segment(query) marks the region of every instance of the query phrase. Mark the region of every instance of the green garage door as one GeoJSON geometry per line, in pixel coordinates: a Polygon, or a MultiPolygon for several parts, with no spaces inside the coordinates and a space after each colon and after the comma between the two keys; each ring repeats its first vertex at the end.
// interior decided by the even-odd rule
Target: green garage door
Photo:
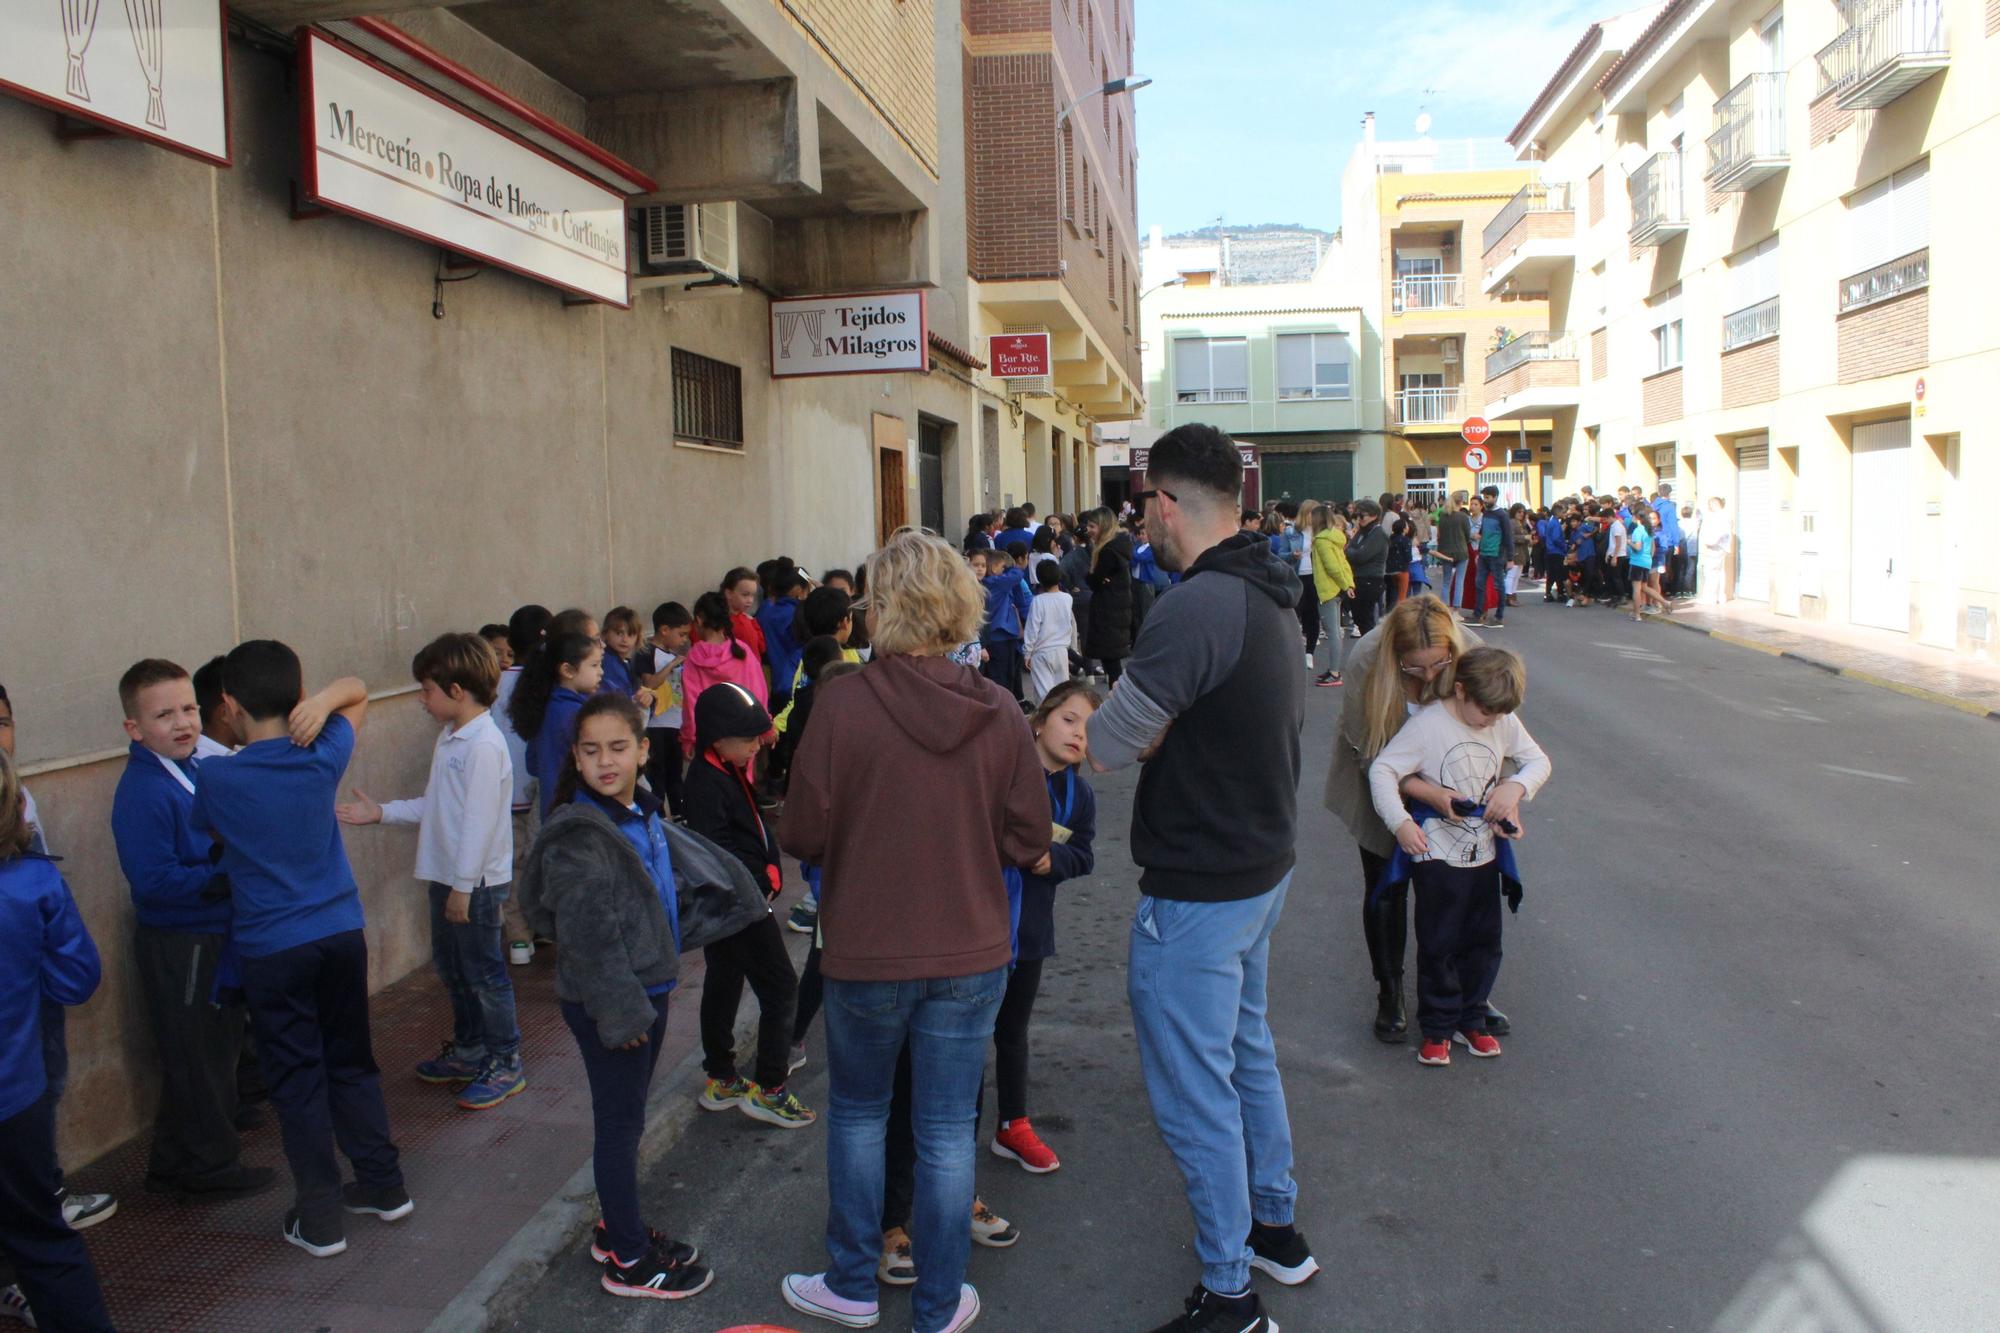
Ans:
{"type": "Polygon", "coordinates": [[[1296,501],[1308,498],[1323,501],[1345,501],[1353,499],[1353,454],[1344,450],[1311,453],[1280,454],[1265,452],[1260,455],[1262,475],[1261,499],[1265,503],[1287,499],[1296,501]]]}

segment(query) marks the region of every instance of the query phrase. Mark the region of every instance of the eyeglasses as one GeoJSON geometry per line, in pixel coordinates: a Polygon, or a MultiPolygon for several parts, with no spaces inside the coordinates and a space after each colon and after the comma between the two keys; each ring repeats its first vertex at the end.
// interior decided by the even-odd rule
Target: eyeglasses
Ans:
{"type": "Polygon", "coordinates": [[[1399,667],[1401,673],[1418,679],[1428,679],[1440,673],[1448,664],[1449,659],[1429,665],[1416,665],[1404,664],[1399,667]]]}
{"type": "Polygon", "coordinates": [[[1135,509],[1141,509],[1147,501],[1158,496],[1163,496],[1178,503],[1178,495],[1168,490],[1159,488],[1143,490],[1134,493],[1130,498],[1135,509]]]}

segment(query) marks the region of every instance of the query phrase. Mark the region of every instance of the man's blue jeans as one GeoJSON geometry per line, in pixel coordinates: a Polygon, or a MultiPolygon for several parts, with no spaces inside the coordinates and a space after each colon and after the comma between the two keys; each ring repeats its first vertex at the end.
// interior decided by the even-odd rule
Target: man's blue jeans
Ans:
{"type": "Polygon", "coordinates": [[[1280,1226],[1292,1224],[1297,1189],[1292,1177],[1292,1137],[1267,1014],[1269,941],[1280,917],[1292,875],[1288,874],[1273,890],[1251,900],[1211,903],[1141,897],[1130,936],[1128,989],[1144,1075],[1154,1119],[1184,1178],[1196,1225],[1196,1252],[1203,1265],[1203,1286],[1232,1296],[1248,1288],[1251,1221],[1280,1226]]]}
{"type": "Polygon", "coordinates": [[[1481,554],[1478,558],[1478,569],[1473,601],[1475,609],[1483,614],[1486,592],[1490,583],[1497,600],[1496,619],[1503,621],[1506,604],[1506,574],[1508,557],[1504,555],[1489,555],[1481,554]]]}
{"type": "Polygon", "coordinates": [[[455,1053],[460,1059],[511,1062],[518,1058],[520,1043],[514,991],[509,977],[502,938],[502,906],[508,887],[476,887],[470,896],[468,924],[448,923],[444,908],[451,889],[434,881],[429,885],[434,966],[449,995],[453,1012],[455,1053]]]}
{"type": "Polygon", "coordinates": [[[886,1132],[898,1056],[906,1040],[910,1046],[913,1078],[912,1114],[918,1159],[911,1251],[919,1277],[911,1302],[915,1333],[936,1333],[955,1317],[969,1256],[971,1208],[974,1196],[975,1122],[984,1063],[1008,977],[1005,968],[963,977],[899,982],[860,982],[825,978],[824,1007],[828,1053],[828,1286],[844,1299],[877,1300],[876,1269],[881,1252],[886,1132]]]}

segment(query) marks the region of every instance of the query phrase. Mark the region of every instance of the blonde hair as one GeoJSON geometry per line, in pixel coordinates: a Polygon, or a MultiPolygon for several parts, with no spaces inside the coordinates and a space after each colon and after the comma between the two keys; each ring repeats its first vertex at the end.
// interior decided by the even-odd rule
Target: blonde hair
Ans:
{"type": "Polygon", "coordinates": [[[1404,599],[1380,622],[1376,654],[1363,688],[1366,729],[1362,748],[1364,757],[1371,759],[1386,746],[1407,719],[1407,697],[1401,665],[1404,655],[1442,645],[1450,653],[1446,669],[1420,686],[1417,703],[1432,703],[1449,693],[1453,677],[1451,667],[1465,651],[1455,616],[1441,600],[1429,594],[1404,599]]]}
{"type": "Polygon", "coordinates": [[[33,840],[33,832],[26,820],[23,788],[11,758],[4,751],[0,751],[0,859],[10,859],[27,851],[33,840]]]}
{"type": "Polygon", "coordinates": [[[1079,525],[1096,524],[1098,531],[1091,543],[1090,554],[1090,567],[1094,570],[1097,560],[1104,548],[1122,531],[1115,515],[1108,507],[1098,507],[1079,515],[1079,525]]]}
{"type": "Polygon", "coordinates": [[[936,656],[978,637],[984,618],[985,596],[964,558],[952,546],[925,530],[908,526],[898,529],[883,547],[868,557],[865,570],[871,639],[877,654],[936,656]]]}
{"type": "Polygon", "coordinates": [[[1322,516],[1326,507],[1318,502],[1308,499],[1302,503],[1295,524],[1300,528],[1315,534],[1324,526],[1322,516]]]}
{"type": "Polygon", "coordinates": [[[1520,708],[1525,694],[1525,664],[1516,653],[1496,647],[1482,646],[1468,650],[1456,659],[1439,678],[1440,691],[1449,691],[1452,686],[1462,687],[1467,701],[1492,714],[1512,714],[1520,708]]]}

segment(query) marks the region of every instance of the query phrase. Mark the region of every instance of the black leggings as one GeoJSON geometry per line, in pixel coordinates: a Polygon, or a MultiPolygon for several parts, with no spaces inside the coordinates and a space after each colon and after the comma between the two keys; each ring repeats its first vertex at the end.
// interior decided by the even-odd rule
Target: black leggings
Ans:
{"type": "Polygon", "coordinates": [[[798,986],[796,1010],[792,1031],[792,1043],[796,1045],[803,1042],[812,1023],[822,1006],[824,986],[821,970],[821,947],[816,939],[806,959],[798,986]]]}
{"type": "Polygon", "coordinates": [[[1010,976],[996,1020],[994,1035],[999,1118],[1004,1121],[1023,1118],[1028,1115],[1029,1055],[1028,1032],[1043,967],[1043,959],[1018,961],[1010,976]]]}
{"type": "Polygon", "coordinates": [[[1364,636],[1374,628],[1377,622],[1386,580],[1381,576],[1356,578],[1354,596],[1350,602],[1350,610],[1355,624],[1364,636]]]}
{"type": "Polygon", "coordinates": [[[768,913],[749,928],[704,947],[706,970],[699,1012],[705,1071],[712,1079],[727,1080],[737,1076],[734,1025],[746,979],[760,1007],[753,1078],[764,1089],[783,1087],[797,996],[797,982],[778,922],[768,913]]]}
{"type": "Polygon", "coordinates": [[[1102,658],[1101,661],[1105,671],[1108,688],[1116,685],[1122,674],[1123,658],[1102,658]]]}
{"type": "Polygon", "coordinates": [[[1315,580],[1311,574],[1303,574],[1299,576],[1302,587],[1302,594],[1296,608],[1306,651],[1310,653],[1317,646],[1321,625],[1315,580]]]}

